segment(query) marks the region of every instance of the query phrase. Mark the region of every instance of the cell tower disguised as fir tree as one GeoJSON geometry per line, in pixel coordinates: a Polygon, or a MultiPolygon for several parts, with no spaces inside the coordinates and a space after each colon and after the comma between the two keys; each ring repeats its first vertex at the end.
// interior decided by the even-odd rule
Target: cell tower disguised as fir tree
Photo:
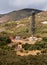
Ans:
{"type": "Polygon", "coordinates": [[[30,31],[32,39],[34,40],[35,30],[36,29],[35,22],[35,16],[36,14],[42,12],[39,10],[35,10],[37,11],[32,11],[31,19],[30,24],[30,31]]]}

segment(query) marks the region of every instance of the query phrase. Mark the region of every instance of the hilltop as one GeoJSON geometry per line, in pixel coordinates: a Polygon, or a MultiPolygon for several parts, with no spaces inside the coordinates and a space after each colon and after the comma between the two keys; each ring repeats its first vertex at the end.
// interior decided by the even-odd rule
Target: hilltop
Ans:
{"type": "Polygon", "coordinates": [[[32,11],[35,11],[36,13],[41,12],[41,10],[33,9],[21,9],[23,10],[13,11],[9,13],[0,15],[0,23],[11,21],[14,21],[22,19],[28,17],[32,15],[32,11]]]}

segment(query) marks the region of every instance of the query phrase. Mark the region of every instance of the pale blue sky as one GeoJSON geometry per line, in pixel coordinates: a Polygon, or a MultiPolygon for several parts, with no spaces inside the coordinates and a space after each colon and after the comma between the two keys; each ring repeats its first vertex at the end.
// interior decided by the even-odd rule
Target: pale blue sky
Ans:
{"type": "Polygon", "coordinates": [[[7,13],[11,11],[17,10],[25,8],[31,8],[38,9],[47,10],[47,0],[0,0],[0,14],[3,13],[7,13]]]}

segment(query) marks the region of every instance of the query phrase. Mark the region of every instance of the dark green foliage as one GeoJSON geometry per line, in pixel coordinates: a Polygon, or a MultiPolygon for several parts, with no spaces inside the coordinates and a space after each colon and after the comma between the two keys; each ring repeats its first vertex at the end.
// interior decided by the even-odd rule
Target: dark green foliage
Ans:
{"type": "Polygon", "coordinates": [[[4,37],[0,36],[0,43],[7,43],[5,44],[10,43],[11,43],[11,39],[10,41],[9,37],[4,37]]]}
{"type": "Polygon", "coordinates": [[[10,39],[6,37],[4,40],[6,43],[11,43],[11,40],[10,39]]]}
{"type": "Polygon", "coordinates": [[[16,51],[8,50],[10,51],[0,49],[0,65],[47,65],[47,55],[43,55],[31,56],[32,55],[28,56],[23,56],[25,57],[17,56],[15,52],[16,51]]]}
{"type": "Polygon", "coordinates": [[[22,46],[25,50],[29,50],[28,49],[30,46],[30,44],[26,43],[27,44],[23,44],[22,46]]]}
{"type": "Polygon", "coordinates": [[[34,44],[29,44],[27,43],[22,45],[22,47],[26,50],[40,50],[47,47],[46,46],[46,45],[43,41],[39,42],[38,41],[33,45],[34,44]]]}
{"type": "Polygon", "coordinates": [[[8,50],[13,48],[8,47],[7,44],[11,43],[11,39],[10,41],[9,37],[1,37],[0,35],[0,47],[1,49],[5,49],[8,50]]]}
{"type": "Polygon", "coordinates": [[[6,45],[6,42],[4,41],[0,41],[0,47],[6,45]]]}
{"type": "Polygon", "coordinates": [[[41,50],[41,48],[45,48],[45,44],[42,40],[41,42],[36,42],[36,44],[35,45],[39,47],[41,50]]]}
{"type": "Polygon", "coordinates": [[[8,46],[2,46],[1,48],[0,46],[1,49],[6,50],[13,50],[13,48],[8,46]]]}
{"type": "Polygon", "coordinates": [[[47,37],[43,37],[43,41],[47,42],[47,37]]]}

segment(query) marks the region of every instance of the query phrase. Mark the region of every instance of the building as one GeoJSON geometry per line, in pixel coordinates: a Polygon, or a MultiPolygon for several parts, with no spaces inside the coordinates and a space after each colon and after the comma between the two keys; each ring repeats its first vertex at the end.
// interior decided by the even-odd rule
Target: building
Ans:
{"type": "Polygon", "coordinates": [[[43,24],[47,24],[47,21],[43,21],[45,22],[40,22],[43,24]]]}
{"type": "Polygon", "coordinates": [[[19,40],[20,39],[22,38],[19,36],[14,37],[19,40]]]}

